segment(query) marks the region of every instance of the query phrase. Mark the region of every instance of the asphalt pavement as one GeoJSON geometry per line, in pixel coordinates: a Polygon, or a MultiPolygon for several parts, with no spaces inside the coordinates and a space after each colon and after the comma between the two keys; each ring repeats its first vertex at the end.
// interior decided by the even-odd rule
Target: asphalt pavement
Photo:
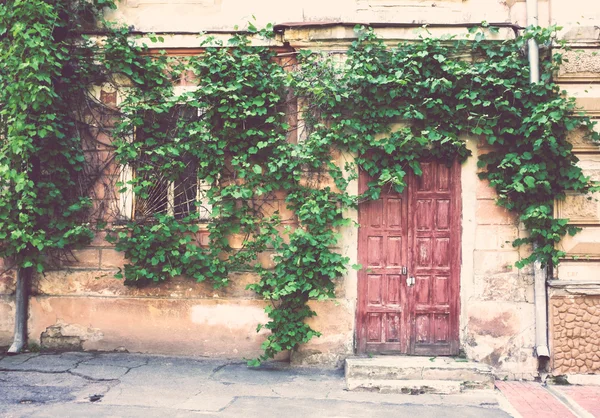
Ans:
{"type": "Polygon", "coordinates": [[[292,367],[284,363],[269,363],[257,368],[248,368],[243,361],[234,361],[121,353],[85,353],[74,352],[58,354],[31,353],[14,356],[0,355],[0,417],[242,417],[246,418],[291,417],[439,417],[452,418],[511,417],[503,408],[502,396],[498,390],[476,391],[453,395],[419,394],[415,395],[346,390],[343,371],[292,367]]]}

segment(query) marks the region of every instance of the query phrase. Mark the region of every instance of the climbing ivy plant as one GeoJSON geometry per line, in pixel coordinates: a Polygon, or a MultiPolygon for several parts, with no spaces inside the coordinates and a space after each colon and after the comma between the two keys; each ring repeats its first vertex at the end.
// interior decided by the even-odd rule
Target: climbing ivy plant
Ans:
{"type": "MultiPolygon", "coordinates": [[[[419,161],[426,158],[450,162],[456,158],[462,161],[471,154],[462,138],[472,136],[493,149],[479,157],[480,177],[488,180],[499,196],[498,204],[518,213],[530,235],[515,241],[513,245],[536,244],[531,255],[518,262],[519,268],[538,259],[544,265],[557,264],[564,253],[554,246],[566,233],[574,234],[577,229],[568,225],[568,219],[554,219],[552,210],[554,199],[564,199],[566,190],[582,193],[598,190],[598,186],[582,173],[567,137],[569,131],[582,128],[592,140],[599,140],[591,121],[577,110],[574,99],[566,97],[552,78],[562,60],[560,53],[549,56],[541,63],[541,83],[529,84],[529,69],[525,53],[528,39],[534,38],[542,45],[551,45],[556,28],[530,28],[519,38],[498,42],[487,41],[485,35],[499,30],[485,26],[471,29],[470,39],[424,37],[418,42],[406,43],[390,48],[370,30],[359,29],[358,38],[350,47],[347,61],[340,78],[320,77],[316,73],[299,77],[294,83],[295,89],[309,96],[311,101],[327,119],[327,124],[316,127],[316,134],[327,137],[333,146],[346,148],[357,156],[355,163],[377,179],[372,186],[390,183],[401,193],[407,170],[420,175],[419,161]],[[392,122],[402,122],[405,127],[389,133],[392,122]]],[[[373,198],[377,197],[377,186],[366,192],[373,198]]],[[[311,55],[311,68],[318,68],[311,55]]]]}
{"type": "Polygon", "coordinates": [[[87,90],[100,76],[99,68],[94,62],[95,46],[88,40],[73,35],[87,26],[94,25],[97,13],[103,6],[112,7],[113,3],[107,0],[79,1],[15,0],[0,3],[0,166],[0,257],[10,261],[12,267],[42,272],[52,260],[67,251],[89,242],[93,236],[88,219],[91,202],[87,188],[85,161],[81,137],[82,122],[78,117],[84,105],[87,90]]]}
{"type": "Polygon", "coordinates": [[[513,245],[535,244],[532,254],[519,262],[520,267],[537,259],[546,265],[556,264],[564,254],[554,246],[565,234],[577,232],[566,220],[552,217],[553,200],[564,199],[566,190],[582,193],[599,190],[582,172],[566,138],[569,131],[583,128],[594,141],[599,139],[589,118],[577,113],[574,100],[565,97],[551,78],[561,61],[560,54],[548,55],[542,62],[542,82],[530,85],[524,49],[532,36],[542,45],[553,41],[554,29],[530,28],[514,40],[488,41],[485,35],[497,29],[485,26],[473,28],[468,39],[424,37],[417,42],[389,45],[370,28],[356,27],[356,37],[343,57],[304,50],[277,56],[271,26],[258,30],[253,24],[224,43],[208,36],[202,43],[202,53],[193,57],[176,57],[152,51],[124,27],[109,27],[100,43],[79,37],[85,19],[114,4],[106,0],[62,2],[17,0],[0,6],[1,55],[0,123],[3,150],[0,160],[0,212],[1,256],[18,256],[20,267],[43,270],[48,252],[84,244],[91,239],[88,211],[92,203],[78,181],[87,171],[76,109],[89,105],[90,87],[106,84],[119,91],[122,102],[105,120],[116,160],[125,170],[116,185],[124,195],[132,191],[138,203],[151,201],[157,185],[176,194],[184,178],[202,182],[180,212],[163,208],[143,214],[138,208],[112,217],[110,238],[129,260],[120,274],[127,284],[140,286],[182,275],[218,287],[227,286],[232,271],[253,270],[259,279],[248,287],[267,301],[268,322],[257,327],[270,330],[262,347],[265,353],[249,363],[255,365],[320,335],[306,321],[316,315],[311,300],[334,298],[336,280],[346,274],[349,260],[337,250],[341,228],[354,226],[345,213],[364,199],[377,199],[383,187],[403,192],[407,173],[421,174],[420,161],[430,159],[449,163],[470,156],[464,137],[473,137],[492,148],[478,158],[481,174],[499,194],[498,204],[517,213],[530,234],[513,245]],[[361,196],[350,194],[349,185],[363,169],[373,179],[361,196]],[[173,87],[185,79],[197,85],[183,92],[173,87]],[[210,245],[201,245],[201,224],[209,231],[210,245]],[[281,66],[282,56],[294,56],[293,65],[281,66]],[[273,201],[284,200],[286,208],[272,208],[273,201]]]}
{"type": "Polygon", "coordinates": [[[0,3],[0,155],[0,255],[6,268],[17,270],[15,333],[10,352],[17,353],[23,349],[27,339],[27,302],[30,280],[34,271],[39,273],[70,259],[71,251],[90,242],[93,237],[92,194],[94,171],[86,161],[82,137],[89,126],[83,114],[91,109],[88,94],[89,86],[102,78],[102,69],[94,60],[97,47],[87,39],[78,35],[84,28],[95,27],[100,10],[104,7],[115,7],[111,0],[14,0],[0,3]]]}

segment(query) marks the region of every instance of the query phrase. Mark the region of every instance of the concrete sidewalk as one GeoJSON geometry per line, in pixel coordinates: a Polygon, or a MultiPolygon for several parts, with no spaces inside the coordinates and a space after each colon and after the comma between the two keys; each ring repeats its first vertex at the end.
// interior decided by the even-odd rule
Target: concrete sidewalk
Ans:
{"type": "Polygon", "coordinates": [[[470,392],[456,395],[410,395],[347,391],[342,371],[290,368],[283,364],[269,364],[257,369],[249,369],[245,363],[120,353],[65,353],[61,354],[25,354],[0,358],[0,417],[193,417],[198,416],[221,417],[361,417],[462,417],[510,417],[500,406],[500,392],[491,390],[470,392]]]}

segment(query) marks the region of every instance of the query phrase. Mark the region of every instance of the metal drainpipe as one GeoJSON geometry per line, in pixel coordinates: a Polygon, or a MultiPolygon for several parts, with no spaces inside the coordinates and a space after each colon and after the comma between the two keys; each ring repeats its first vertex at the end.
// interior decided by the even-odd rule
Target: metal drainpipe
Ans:
{"type": "MultiPolygon", "coordinates": [[[[535,351],[538,359],[548,360],[550,356],[548,345],[547,288],[546,290],[547,275],[547,268],[542,268],[541,261],[536,261],[533,266],[534,282],[534,291],[535,325],[536,329],[535,336],[535,351]]],[[[528,42],[528,54],[530,73],[530,83],[537,83],[540,81],[539,50],[536,40],[530,39],[528,42]]],[[[538,26],[538,4],[537,0],[526,0],[527,12],[527,26],[538,26]]],[[[537,244],[534,244],[534,248],[537,248],[537,244]]]]}

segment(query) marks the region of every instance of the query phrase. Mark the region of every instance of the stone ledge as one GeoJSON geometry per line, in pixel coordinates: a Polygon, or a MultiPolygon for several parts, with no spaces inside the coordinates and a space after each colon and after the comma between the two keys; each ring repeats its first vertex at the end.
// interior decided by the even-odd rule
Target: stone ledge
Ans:
{"type": "Polygon", "coordinates": [[[553,280],[548,280],[548,286],[552,289],[556,289],[560,291],[563,291],[568,294],[577,295],[600,295],[600,279],[592,281],[588,280],[564,280],[557,279],[553,280]]]}
{"type": "Polygon", "coordinates": [[[569,384],[574,385],[585,385],[600,386],[600,375],[596,374],[592,375],[588,374],[568,374],[563,376],[568,382],[569,384]]]}

